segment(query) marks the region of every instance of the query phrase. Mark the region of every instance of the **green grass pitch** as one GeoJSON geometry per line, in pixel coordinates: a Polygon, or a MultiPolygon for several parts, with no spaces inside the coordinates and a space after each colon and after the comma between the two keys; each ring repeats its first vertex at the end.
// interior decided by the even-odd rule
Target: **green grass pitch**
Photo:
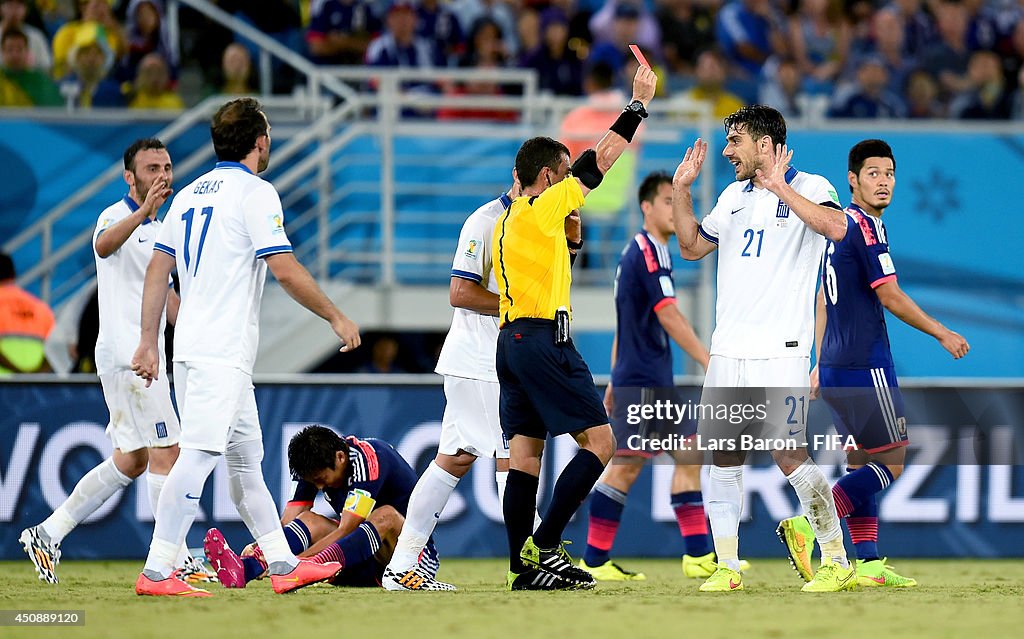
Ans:
{"type": "Polygon", "coordinates": [[[859,637],[995,639],[1018,634],[1024,624],[1024,560],[1000,561],[902,560],[894,563],[901,572],[919,580],[919,588],[903,591],[875,589],[829,595],[799,593],[800,580],[784,560],[757,559],[745,579],[745,592],[706,595],[697,591],[699,582],[683,578],[677,561],[640,559],[622,561],[629,568],[647,573],[647,582],[602,583],[592,592],[507,593],[503,590],[504,562],[489,560],[444,560],[440,577],[461,586],[457,593],[389,593],[379,589],[350,589],[318,585],[283,597],[274,594],[268,581],[257,582],[244,590],[226,590],[213,583],[215,597],[201,601],[135,597],[132,587],[142,562],[94,562],[67,560],[60,566],[61,585],[53,586],[37,581],[29,562],[0,562],[0,609],[85,609],[85,627],[0,628],[0,636],[13,639],[18,637],[103,638],[196,637],[369,639],[378,637],[514,639],[596,637],[648,638],[761,637],[782,638],[859,637]]]}

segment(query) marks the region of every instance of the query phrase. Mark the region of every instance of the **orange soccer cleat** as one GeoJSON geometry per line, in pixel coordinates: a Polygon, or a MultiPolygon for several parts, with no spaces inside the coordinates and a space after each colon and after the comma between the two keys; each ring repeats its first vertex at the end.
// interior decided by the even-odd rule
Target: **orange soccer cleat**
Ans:
{"type": "Polygon", "coordinates": [[[271,575],[271,580],[274,591],[280,595],[312,584],[330,580],[342,570],[342,565],[337,562],[330,562],[321,564],[302,559],[292,571],[283,575],[271,575]]]}
{"type": "Polygon", "coordinates": [[[208,597],[213,596],[209,591],[193,587],[180,579],[175,575],[156,582],[140,572],[135,588],[137,596],[169,596],[192,597],[208,597]]]}

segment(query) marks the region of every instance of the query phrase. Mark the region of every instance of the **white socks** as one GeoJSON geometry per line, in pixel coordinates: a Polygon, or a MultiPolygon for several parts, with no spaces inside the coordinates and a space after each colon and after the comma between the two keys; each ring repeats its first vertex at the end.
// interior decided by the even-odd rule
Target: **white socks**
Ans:
{"type": "Polygon", "coordinates": [[[410,497],[406,518],[389,566],[395,573],[402,573],[415,567],[418,563],[419,556],[433,531],[445,506],[458,483],[459,479],[441,468],[433,460],[418,481],[410,497]]]}
{"type": "Polygon", "coordinates": [[[742,466],[726,467],[712,466],[710,470],[710,478],[704,493],[705,505],[711,525],[715,549],[718,561],[733,570],[739,571],[740,566],[738,556],[738,530],[743,501],[742,466]]]}
{"type": "Polygon", "coordinates": [[[805,514],[814,532],[822,552],[822,564],[833,561],[848,568],[849,564],[843,541],[841,528],[831,489],[821,470],[812,460],[808,459],[787,477],[797,494],[805,514]]]}
{"type": "MultiPolygon", "coordinates": [[[[167,475],[157,474],[149,471],[146,478],[147,490],[151,505],[151,509],[154,514],[157,512],[160,494],[167,478],[167,475]]],[[[175,568],[184,566],[185,559],[191,556],[187,546],[187,539],[182,544],[174,563],[175,568]]]]}
{"type": "Polygon", "coordinates": [[[84,476],[75,487],[68,499],[51,514],[41,525],[52,543],[58,544],[80,523],[86,519],[119,490],[130,485],[133,480],[120,472],[116,467],[112,458],[108,458],[95,467],[84,476]]]}

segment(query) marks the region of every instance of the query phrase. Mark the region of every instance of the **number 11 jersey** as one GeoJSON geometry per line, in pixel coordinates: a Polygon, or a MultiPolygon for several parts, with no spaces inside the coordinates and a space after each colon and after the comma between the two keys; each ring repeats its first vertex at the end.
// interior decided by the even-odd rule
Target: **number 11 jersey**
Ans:
{"type": "Polygon", "coordinates": [[[207,362],[238,368],[251,374],[258,347],[260,305],[266,273],[265,257],[293,251],[284,229],[282,206],[276,189],[268,182],[251,173],[244,165],[234,162],[218,162],[213,169],[182,189],[173,199],[154,248],[175,258],[180,284],[181,304],[175,329],[174,362],[207,362]]]}

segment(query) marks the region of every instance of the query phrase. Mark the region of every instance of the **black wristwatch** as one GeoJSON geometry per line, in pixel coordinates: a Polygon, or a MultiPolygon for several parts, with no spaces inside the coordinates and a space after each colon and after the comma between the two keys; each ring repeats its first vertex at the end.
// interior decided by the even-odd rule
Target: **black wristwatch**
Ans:
{"type": "Polygon", "coordinates": [[[642,118],[647,118],[649,114],[642,102],[638,100],[634,100],[625,107],[625,111],[633,112],[638,115],[642,118]]]}

